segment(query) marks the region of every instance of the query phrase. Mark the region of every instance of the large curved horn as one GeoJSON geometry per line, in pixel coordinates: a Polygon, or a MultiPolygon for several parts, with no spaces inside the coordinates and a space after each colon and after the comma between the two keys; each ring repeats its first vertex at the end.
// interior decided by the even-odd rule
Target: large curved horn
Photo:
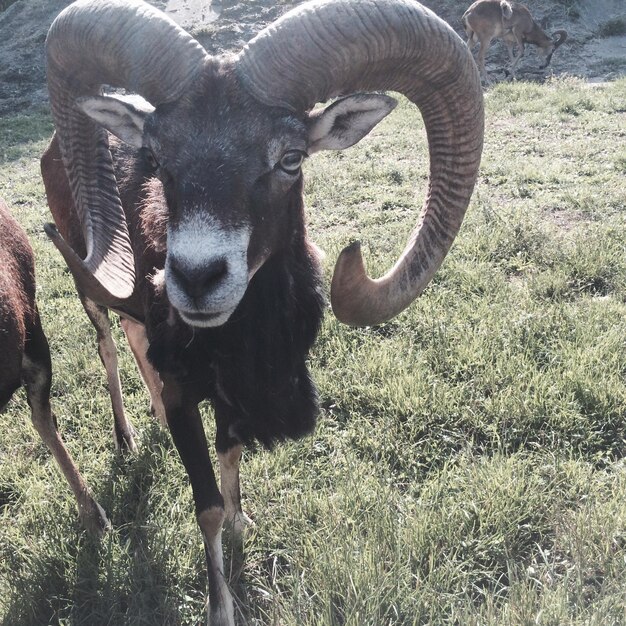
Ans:
{"type": "Polygon", "coordinates": [[[131,296],[134,286],[134,261],[125,219],[114,174],[107,133],[95,124],[76,107],[76,99],[82,96],[100,94],[102,84],[126,88],[143,96],[155,106],[179,98],[191,83],[208,55],[194,39],[163,14],[140,0],[80,0],[64,10],[51,25],[46,42],[48,83],[51,107],[61,152],[86,243],[87,256],[84,261],[77,257],[74,262],[84,265],[83,277],[93,276],[97,284],[92,285],[95,294],[109,293],[113,299],[123,299],[131,296]]]}
{"type": "Polygon", "coordinates": [[[288,13],[254,38],[238,57],[239,77],[256,98],[267,104],[304,112],[316,103],[337,95],[367,90],[394,90],[404,94],[419,107],[425,123],[430,153],[430,175],[428,193],[415,229],[403,253],[392,269],[380,279],[372,280],[366,274],[358,245],[349,246],[341,254],[336,265],[331,287],[331,301],[336,315],[340,320],[353,325],[371,325],[390,319],[404,309],[420,294],[441,264],[459,229],[477,177],[483,141],[483,98],[478,72],[467,47],[448,25],[429,10],[412,0],[320,0],[303,5],[288,13]]]}
{"type": "Polygon", "coordinates": [[[568,34],[566,30],[558,30],[551,34],[554,41],[554,51],[567,40],[568,34]]]}
{"type": "Polygon", "coordinates": [[[567,31],[563,30],[557,30],[552,34],[553,46],[551,50],[547,56],[544,64],[539,69],[545,69],[550,65],[551,59],[554,53],[558,47],[564,43],[568,36],[567,31]]]}

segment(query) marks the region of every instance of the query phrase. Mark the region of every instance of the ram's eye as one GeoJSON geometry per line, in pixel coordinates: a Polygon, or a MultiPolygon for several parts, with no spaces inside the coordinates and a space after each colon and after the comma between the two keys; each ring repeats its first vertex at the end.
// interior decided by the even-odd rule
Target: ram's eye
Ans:
{"type": "Polygon", "coordinates": [[[147,148],[142,148],[143,153],[146,163],[148,167],[152,172],[156,172],[159,168],[159,163],[151,150],[147,148]]]}
{"type": "Polygon", "coordinates": [[[290,150],[284,154],[279,162],[280,168],[289,174],[294,174],[298,173],[304,159],[304,152],[297,150],[290,150]]]}

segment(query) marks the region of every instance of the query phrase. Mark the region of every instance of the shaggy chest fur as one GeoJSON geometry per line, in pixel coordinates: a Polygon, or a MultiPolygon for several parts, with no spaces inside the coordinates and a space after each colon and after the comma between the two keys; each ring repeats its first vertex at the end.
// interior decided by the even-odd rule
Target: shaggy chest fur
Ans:
{"type": "Polygon", "coordinates": [[[184,323],[171,307],[164,286],[156,287],[150,278],[165,267],[167,208],[154,179],[148,179],[138,169],[125,167],[132,175],[119,179],[124,207],[143,206],[138,214],[127,214],[134,249],[140,252],[136,258],[139,279],[137,285],[143,304],[144,320],[150,345],[148,357],[158,371],[172,375],[184,386],[186,397],[195,402],[210,400],[221,418],[229,423],[230,432],[246,444],[255,440],[269,447],[281,440],[300,437],[313,429],[318,411],[318,397],[306,363],[309,351],[319,331],[325,302],[322,287],[321,272],[316,255],[306,241],[303,217],[295,210],[293,219],[302,223],[292,231],[293,237],[255,273],[240,304],[227,322],[216,328],[193,328],[184,323]],[[144,199],[133,197],[135,189],[140,189],[144,199]]]}
{"type": "Polygon", "coordinates": [[[319,330],[324,304],[318,270],[312,257],[303,253],[301,259],[274,257],[255,275],[242,302],[229,321],[219,328],[194,329],[172,316],[165,294],[146,323],[150,345],[148,356],[158,371],[174,375],[184,386],[186,394],[195,401],[210,400],[222,416],[227,416],[231,434],[246,443],[256,440],[269,447],[281,440],[300,437],[313,429],[318,411],[317,393],[305,360],[319,330]]]}

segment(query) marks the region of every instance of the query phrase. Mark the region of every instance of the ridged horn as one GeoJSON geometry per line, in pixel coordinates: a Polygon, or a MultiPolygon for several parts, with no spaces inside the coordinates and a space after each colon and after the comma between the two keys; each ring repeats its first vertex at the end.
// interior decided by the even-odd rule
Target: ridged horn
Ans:
{"type": "Polygon", "coordinates": [[[383,278],[372,280],[366,274],[358,245],[347,246],[337,261],[331,287],[331,302],[337,318],[351,325],[372,325],[391,319],[409,305],[424,289],[444,259],[461,225],[477,176],[482,149],[484,120],[483,99],[479,75],[468,48],[446,23],[420,4],[411,0],[321,0],[304,4],[285,15],[256,36],[239,55],[237,69],[240,79],[255,97],[266,104],[303,112],[334,96],[362,91],[389,90],[401,92],[417,105],[424,120],[429,144],[430,174],[427,196],[414,231],[397,263],[383,278]]]}
{"type": "Polygon", "coordinates": [[[539,68],[543,69],[547,68],[550,64],[553,55],[557,48],[564,43],[567,38],[567,31],[563,30],[558,30],[553,33],[551,37],[553,42],[553,46],[551,51],[547,56],[544,64],[539,68]]]}
{"type": "MultiPolygon", "coordinates": [[[[194,79],[208,55],[200,44],[162,13],[140,0],[79,0],[60,13],[50,28],[46,42],[48,84],[51,107],[62,157],[85,240],[87,255],[85,259],[76,258],[73,262],[84,265],[79,273],[85,292],[108,294],[115,300],[128,298],[134,290],[134,261],[126,222],[114,174],[107,133],[76,108],[76,100],[82,96],[99,95],[103,84],[127,89],[143,96],[154,106],[180,98],[194,79]],[[85,281],[95,282],[91,287],[85,281]]],[[[57,247],[61,240],[60,235],[52,238],[57,247]]],[[[66,258],[68,251],[60,249],[66,258]]]]}
{"type": "Polygon", "coordinates": [[[555,50],[567,40],[568,34],[566,30],[558,30],[551,34],[554,41],[554,48],[555,50]]]}

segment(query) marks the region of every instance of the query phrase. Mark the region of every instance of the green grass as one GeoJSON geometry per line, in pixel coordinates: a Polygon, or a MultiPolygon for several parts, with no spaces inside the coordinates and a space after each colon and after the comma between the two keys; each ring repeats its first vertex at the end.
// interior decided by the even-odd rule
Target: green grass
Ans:
{"type": "Polygon", "coordinates": [[[626,16],[621,16],[610,19],[600,25],[598,31],[598,35],[602,37],[618,36],[626,34],[626,16]]]}
{"type": "MultiPolygon", "coordinates": [[[[340,325],[329,312],[310,360],[324,406],[315,435],[272,452],[246,452],[242,472],[243,505],[256,523],[247,535],[243,586],[236,589],[247,623],[295,626],[450,624],[491,626],[530,624],[618,625],[626,623],[626,273],[624,230],[626,218],[625,80],[594,88],[571,79],[538,84],[505,83],[488,92],[485,148],[480,178],[460,235],[439,273],[422,297],[395,320],[375,328],[353,329],[340,325]]],[[[203,553],[187,479],[168,436],[149,417],[148,400],[116,323],[126,404],[143,444],[136,458],[120,459],[112,447],[110,405],[92,331],[74,294],[70,276],[40,228],[48,216],[37,164],[52,125],[45,112],[4,119],[0,124],[0,191],[30,234],[37,256],[39,301],[54,360],[53,402],[64,439],[113,523],[113,530],[98,544],[78,524],[74,502],[51,457],[30,426],[24,392],[18,393],[0,421],[0,618],[6,626],[199,624],[203,615],[203,553]]],[[[354,238],[361,238],[371,274],[384,273],[404,244],[426,183],[427,153],[419,115],[404,102],[358,146],[343,153],[317,155],[306,165],[306,196],[312,236],[328,253],[327,279],[337,252],[354,238]]],[[[205,406],[206,428],[213,435],[210,409],[205,406]]]]}
{"type": "Polygon", "coordinates": [[[0,12],[4,11],[5,10],[17,0],[0,0],[0,12]]]}

